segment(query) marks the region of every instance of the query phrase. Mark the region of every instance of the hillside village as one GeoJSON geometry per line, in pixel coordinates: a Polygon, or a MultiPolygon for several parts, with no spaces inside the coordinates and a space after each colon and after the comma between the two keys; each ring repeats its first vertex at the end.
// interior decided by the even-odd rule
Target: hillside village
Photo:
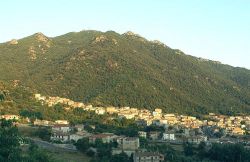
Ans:
{"type": "Polygon", "coordinates": [[[134,119],[136,123],[147,126],[152,125],[162,126],[166,127],[171,126],[178,126],[190,130],[195,129],[199,129],[204,126],[211,127],[215,127],[220,128],[224,130],[226,134],[235,135],[242,135],[250,133],[250,116],[244,115],[246,116],[235,116],[217,115],[213,113],[209,113],[206,120],[200,120],[193,116],[173,114],[166,114],[162,112],[162,109],[158,108],[152,111],[146,109],[142,109],[126,107],[94,107],[91,105],[87,105],[83,103],[79,102],[75,102],[71,100],[66,98],[54,97],[47,97],[40,94],[35,94],[35,99],[51,107],[57,104],[62,104],[66,105],[66,109],[81,108],[86,111],[92,111],[99,115],[108,114],[117,114],[119,118],[134,119]]]}
{"type": "MultiPolygon", "coordinates": [[[[96,107],[79,102],[75,102],[67,98],[42,96],[41,94],[35,94],[34,96],[36,100],[51,107],[60,104],[64,105],[64,109],[67,110],[76,108],[80,108],[86,111],[92,111],[99,115],[110,114],[116,114],[118,118],[133,119],[136,124],[142,126],[148,126],[152,125],[164,128],[164,131],[138,131],[138,137],[127,137],[123,135],[118,135],[109,132],[96,134],[87,131],[84,124],[79,124],[73,125],[64,119],[54,121],[42,120],[36,119],[33,123],[34,126],[41,127],[39,126],[51,127],[52,133],[50,140],[51,142],[62,143],[71,143],[71,141],[77,141],[83,138],[88,138],[89,143],[94,143],[97,139],[102,141],[104,143],[109,143],[116,142],[118,146],[112,149],[112,155],[123,153],[124,151],[129,157],[133,154],[134,161],[138,161],[138,158],[154,158],[156,162],[164,160],[164,156],[156,152],[147,152],[147,149],[140,147],[140,139],[147,139],[153,142],[180,144],[187,142],[197,145],[203,142],[208,144],[213,142],[220,143],[244,143],[247,148],[250,143],[250,136],[247,135],[250,133],[250,116],[233,116],[217,115],[213,113],[209,113],[204,120],[199,119],[193,116],[173,114],[167,114],[162,112],[162,109],[157,108],[153,111],[142,109],[126,107],[96,107]]],[[[14,119],[19,120],[21,117],[17,115],[2,115],[0,118],[3,118],[7,120],[14,119]]],[[[95,130],[95,125],[90,126],[95,130]]]]}

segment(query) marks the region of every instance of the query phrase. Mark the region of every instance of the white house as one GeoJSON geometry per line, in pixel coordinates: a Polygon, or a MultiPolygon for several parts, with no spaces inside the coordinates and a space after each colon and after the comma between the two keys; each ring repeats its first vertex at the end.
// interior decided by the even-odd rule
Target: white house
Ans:
{"type": "Polygon", "coordinates": [[[54,132],[53,134],[52,132],[51,139],[53,141],[57,141],[66,142],[70,140],[70,137],[69,133],[58,132],[54,132]]]}
{"type": "Polygon", "coordinates": [[[138,133],[139,137],[146,138],[147,137],[147,133],[143,131],[138,131],[138,133]]]}
{"type": "Polygon", "coordinates": [[[80,132],[84,130],[84,125],[82,124],[77,124],[76,126],[75,124],[75,128],[76,128],[78,132],[80,132]]]}
{"type": "Polygon", "coordinates": [[[165,140],[176,140],[175,135],[176,134],[172,133],[168,132],[170,133],[163,133],[162,139],[165,140]]]}

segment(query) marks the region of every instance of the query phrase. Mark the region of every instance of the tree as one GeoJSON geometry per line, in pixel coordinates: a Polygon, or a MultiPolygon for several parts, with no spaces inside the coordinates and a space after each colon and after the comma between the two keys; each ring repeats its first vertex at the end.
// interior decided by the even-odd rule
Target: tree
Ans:
{"type": "Polygon", "coordinates": [[[0,123],[1,123],[0,128],[0,161],[11,161],[9,162],[15,161],[19,161],[21,157],[20,152],[21,154],[21,151],[19,147],[20,145],[21,140],[22,140],[18,131],[17,127],[16,127],[12,125],[12,121],[1,120],[0,123]]]}
{"type": "Polygon", "coordinates": [[[88,138],[81,138],[83,139],[79,139],[75,144],[76,148],[80,151],[84,153],[88,150],[90,146],[89,143],[88,138]]]}
{"type": "Polygon", "coordinates": [[[198,156],[202,159],[205,157],[207,152],[206,151],[206,143],[202,141],[198,146],[197,150],[198,152],[198,156]]]}
{"type": "Polygon", "coordinates": [[[97,156],[102,159],[103,158],[110,158],[111,156],[111,148],[107,147],[100,147],[98,148],[97,149],[97,156]]]}
{"type": "Polygon", "coordinates": [[[183,145],[184,149],[184,152],[186,156],[192,156],[194,153],[193,147],[191,143],[188,142],[184,143],[184,147],[183,145]]]}
{"type": "Polygon", "coordinates": [[[249,161],[250,157],[250,151],[244,148],[242,145],[238,144],[213,144],[211,148],[208,152],[208,154],[207,154],[210,159],[220,161],[234,162],[238,162],[249,161]]]}
{"type": "Polygon", "coordinates": [[[32,142],[29,147],[28,154],[29,156],[23,161],[36,162],[47,162],[52,161],[52,157],[50,157],[48,153],[45,151],[41,149],[35,144],[32,142]]]}
{"type": "Polygon", "coordinates": [[[39,127],[36,133],[38,137],[42,139],[42,140],[49,141],[52,134],[51,129],[43,127],[39,127]]]}
{"type": "Polygon", "coordinates": [[[148,144],[148,142],[146,138],[140,137],[139,136],[140,147],[145,148],[147,148],[148,144]]]}
{"type": "Polygon", "coordinates": [[[23,109],[25,110],[20,110],[19,114],[24,117],[28,117],[29,118],[33,121],[36,119],[42,119],[43,117],[42,113],[40,112],[35,112],[28,110],[23,109]]]}
{"type": "Polygon", "coordinates": [[[86,153],[89,157],[93,157],[95,154],[95,152],[93,150],[89,149],[86,153]]]}
{"type": "Polygon", "coordinates": [[[0,101],[3,101],[5,99],[5,95],[2,93],[0,93],[0,101]]]}
{"type": "Polygon", "coordinates": [[[27,141],[27,140],[22,138],[19,133],[17,127],[13,126],[13,125],[12,121],[8,120],[9,121],[4,120],[0,120],[0,162],[46,162],[53,161],[53,160],[46,151],[42,150],[43,149],[38,148],[38,146],[33,143],[29,143],[31,141],[27,141]],[[20,148],[20,143],[26,141],[30,144],[28,151],[24,153],[20,148]]]}

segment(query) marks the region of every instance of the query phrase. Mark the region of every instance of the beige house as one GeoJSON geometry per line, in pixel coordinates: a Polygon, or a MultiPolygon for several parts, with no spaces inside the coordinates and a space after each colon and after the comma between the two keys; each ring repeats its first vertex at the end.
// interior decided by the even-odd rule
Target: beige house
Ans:
{"type": "Polygon", "coordinates": [[[117,113],[117,109],[114,107],[107,107],[106,110],[106,112],[110,114],[117,113]]]}
{"type": "Polygon", "coordinates": [[[112,142],[114,135],[109,133],[104,133],[100,134],[96,134],[89,137],[89,143],[95,143],[96,139],[101,139],[103,143],[108,143],[112,142]]]}
{"type": "Polygon", "coordinates": [[[56,120],[55,123],[58,124],[68,124],[70,123],[66,120],[56,120]]]}
{"type": "Polygon", "coordinates": [[[191,136],[187,138],[187,142],[195,144],[200,144],[202,142],[206,142],[207,141],[207,137],[205,136],[191,136]]]}
{"type": "Polygon", "coordinates": [[[49,126],[53,123],[51,121],[45,120],[39,120],[37,119],[32,123],[36,126],[49,126]]]}
{"type": "Polygon", "coordinates": [[[118,147],[122,149],[123,150],[136,150],[140,147],[139,138],[137,137],[120,137],[122,138],[117,138],[118,147]]]}
{"type": "Polygon", "coordinates": [[[1,114],[0,119],[11,120],[19,120],[20,116],[18,115],[2,115],[1,114]]]}
{"type": "Polygon", "coordinates": [[[232,134],[237,135],[242,135],[246,132],[244,130],[239,127],[235,127],[234,129],[233,127],[232,134]]]}

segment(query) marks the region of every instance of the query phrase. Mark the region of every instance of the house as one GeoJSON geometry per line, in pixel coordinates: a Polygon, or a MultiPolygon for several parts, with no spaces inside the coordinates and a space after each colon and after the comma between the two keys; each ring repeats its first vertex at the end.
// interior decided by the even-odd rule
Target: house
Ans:
{"type": "Polygon", "coordinates": [[[185,128],[184,131],[184,136],[188,137],[189,135],[190,137],[190,129],[189,128],[185,128]]]}
{"type": "Polygon", "coordinates": [[[244,130],[239,127],[235,127],[232,131],[232,134],[237,135],[242,135],[246,132],[244,130]]]}
{"type": "Polygon", "coordinates": [[[19,120],[20,116],[18,115],[2,115],[1,114],[0,119],[11,120],[19,120]]]}
{"type": "Polygon", "coordinates": [[[110,133],[104,133],[100,134],[96,134],[89,137],[89,143],[95,143],[96,139],[98,139],[102,140],[103,143],[108,143],[112,142],[113,138],[114,135],[110,133]]]}
{"type": "Polygon", "coordinates": [[[133,159],[134,162],[163,162],[164,160],[164,155],[160,154],[161,153],[151,152],[138,152],[134,154],[133,159]]]}
{"type": "Polygon", "coordinates": [[[52,122],[47,120],[40,120],[36,119],[33,123],[33,125],[38,126],[50,126],[52,122]]]}
{"type": "Polygon", "coordinates": [[[117,138],[118,147],[122,149],[123,150],[136,150],[140,147],[139,138],[137,137],[120,137],[122,138],[117,138]]]}
{"type": "Polygon", "coordinates": [[[162,109],[154,109],[156,110],[152,112],[152,115],[157,118],[158,116],[159,118],[162,117],[162,109]]]}
{"type": "Polygon", "coordinates": [[[61,132],[66,133],[71,131],[70,126],[67,124],[54,124],[56,125],[52,126],[52,131],[57,132],[61,132]]]}
{"type": "Polygon", "coordinates": [[[139,137],[146,138],[147,137],[147,133],[143,131],[138,131],[138,133],[139,137]]]}
{"type": "Polygon", "coordinates": [[[95,111],[96,114],[101,115],[105,114],[105,112],[106,112],[104,108],[100,107],[98,107],[95,111]]]}
{"type": "Polygon", "coordinates": [[[117,113],[118,110],[114,107],[107,107],[106,110],[106,112],[110,114],[117,113]]]}
{"type": "Polygon", "coordinates": [[[166,127],[168,127],[168,120],[165,119],[161,119],[160,122],[160,124],[166,127]]]}
{"type": "Polygon", "coordinates": [[[121,112],[117,114],[119,115],[118,116],[122,118],[131,119],[133,119],[135,116],[135,114],[128,112],[121,112]]]}
{"type": "Polygon", "coordinates": [[[70,134],[70,138],[69,136],[70,140],[72,140],[76,142],[80,139],[84,138],[84,136],[85,138],[87,134],[84,132],[78,132],[74,134],[70,134]]]}
{"type": "Polygon", "coordinates": [[[112,155],[113,155],[124,153],[128,155],[126,156],[132,157],[130,156],[136,152],[137,151],[133,150],[124,150],[120,148],[113,148],[112,151],[112,155]]]}
{"type": "Polygon", "coordinates": [[[148,118],[144,120],[146,120],[146,125],[148,126],[152,124],[152,119],[148,118]]]}
{"type": "Polygon", "coordinates": [[[149,138],[151,138],[153,140],[157,140],[159,138],[160,132],[156,131],[153,131],[149,132],[148,136],[149,134],[149,138]]]}
{"type": "Polygon", "coordinates": [[[83,131],[84,129],[84,125],[82,124],[79,124],[75,125],[76,130],[79,132],[83,131]]]}
{"type": "Polygon", "coordinates": [[[53,132],[50,139],[53,141],[58,141],[65,142],[70,141],[70,134],[69,133],[61,132],[53,132]]]}
{"type": "Polygon", "coordinates": [[[66,120],[56,120],[55,123],[58,124],[68,124],[70,123],[66,120]]]}
{"type": "Polygon", "coordinates": [[[168,133],[163,133],[162,139],[165,140],[175,140],[176,138],[175,139],[175,134],[172,132],[166,132],[168,133]]]}
{"type": "Polygon", "coordinates": [[[200,144],[200,142],[206,142],[207,141],[207,137],[205,136],[191,136],[187,138],[187,142],[195,144],[200,144]]]}

